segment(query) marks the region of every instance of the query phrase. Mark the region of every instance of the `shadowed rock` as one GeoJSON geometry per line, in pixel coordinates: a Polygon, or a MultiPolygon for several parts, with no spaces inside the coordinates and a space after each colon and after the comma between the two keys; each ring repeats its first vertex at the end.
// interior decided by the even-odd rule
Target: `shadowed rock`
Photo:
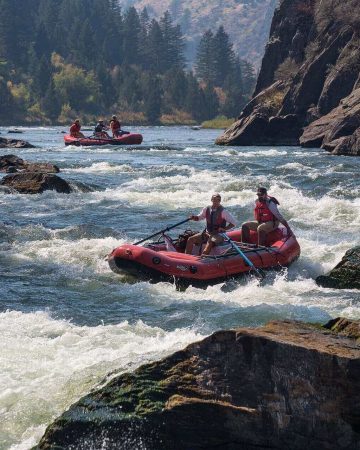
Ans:
{"type": "Polygon", "coordinates": [[[41,173],[18,173],[14,174],[8,175],[1,180],[0,185],[7,186],[15,190],[20,193],[33,194],[41,193],[46,190],[54,190],[60,193],[70,193],[72,190],[68,183],[64,180],[56,175],[41,173]]]}
{"type": "Polygon", "coordinates": [[[105,441],[107,450],[144,448],[148,450],[245,449],[274,449],[311,450],[341,448],[350,450],[360,448],[360,348],[355,341],[324,328],[287,321],[276,321],[257,329],[241,329],[218,332],[200,342],[193,344],[161,361],[143,366],[133,373],[125,374],[113,379],[105,386],[82,398],[49,427],[37,448],[39,450],[53,450],[76,448],[101,448],[105,441]]]}
{"type": "Polygon", "coordinates": [[[2,138],[0,136],[0,148],[35,148],[35,146],[26,141],[14,139],[10,139],[2,138]]]}
{"type": "Polygon", "coordinates": [[[15,155],[5,155],[0,157],[0,172],[10,173],[19,172],[32,172],[53,173],[57,173],[61,170],[57,166],[49,163],[34,163],[26,161],[20,158],[15,155]]]}
{"type": "Polygon", "coordinates": [[[322,275],[316,278],[317,284],[324,287],[344,289],[360,289],[360,245],[347,251],[341,261],[326,275],[322,275]]]}

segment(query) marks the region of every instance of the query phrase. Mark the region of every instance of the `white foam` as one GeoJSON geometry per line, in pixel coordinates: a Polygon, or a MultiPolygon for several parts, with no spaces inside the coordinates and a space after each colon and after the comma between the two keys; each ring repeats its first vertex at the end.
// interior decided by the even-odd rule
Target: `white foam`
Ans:
{"type": "Polygon", "coordinates": [[[88,167],[81,167],[73,169],[69,168],[63,171],[64,173],[68,172],[81,173],[114,173],[118,172],[120,173],[133,172],[136,170],[128,164],[115,165],[107,162],[100,162],[98,163],[94,163],[88,167]]]}
{"type": "Polygon", "coordinates": [[[91,327],[74,325],[66,321],[54,320],[45,312],[26,314],[15,311],[0,313],[0,333],[2,337],[2,344],[0,372],[0,385],[6,388],[1,391],[0,402],[1,419],[0,424],[0,434],[6,441],[8,449],[11,443],[13,450],[26,449],[40,438],[46,426],[80,397],[85,394],[102,381],[109,372],[115,370],[119,373],[134,369],[143,363],[159,359],[203,337],[190,329],[177,330],[166,332],[160,328],[148,326],[140,321],[133,324],[126,322],[113,325],[91,327]]]}

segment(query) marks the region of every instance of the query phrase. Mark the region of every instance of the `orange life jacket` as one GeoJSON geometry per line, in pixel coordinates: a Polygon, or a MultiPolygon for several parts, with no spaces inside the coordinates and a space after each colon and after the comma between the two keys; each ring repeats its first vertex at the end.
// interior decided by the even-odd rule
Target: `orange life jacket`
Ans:
{"type": "Polygon", "coordinates": [[[121,125],[119,121],[114,119],[112,119],[110,123],[110,126],[112,131],[116,131],[120,129],[121,127],[121,125]]]}
{"type": "Polygon", "coordinates": [[[254,212],[255,220],[261,223],[272,221],[274,222],[278,220],[271,211],[268,206],[268,202],[273,202],[277,205],[280,205],[279,204],[278,200],[274,197],[267,197],[267,201],[261,202],[258,200],[256,201],[255,206],[254,212]]]}
{"type": "Polygon", "coordinates": [[[223,228],[226,226],[226,222],[227,221],[222,218],[222,212],[224,208],[220,205],[216,210],[212,210],[210,205],[208,206],[206,210],[206,218],[207,224],[206,231],[210,233],[212,233],[217,232],[220,227],[223,228]]]}

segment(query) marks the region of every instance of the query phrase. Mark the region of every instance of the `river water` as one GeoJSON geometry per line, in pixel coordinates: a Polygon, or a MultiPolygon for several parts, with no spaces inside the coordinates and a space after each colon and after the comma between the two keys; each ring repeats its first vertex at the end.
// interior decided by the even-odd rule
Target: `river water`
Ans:
{"type": "MultiPolygon", "coordinates": [[[[272,319],[294,319],[321,323],[340,315],[360,320],[360,291],[323,289],[317,286],[313,278],[327,271],[339,261],[347,249],[359,242],[360,206],[359,189],[360,158],[332,156],[322,150],[293,147],[217,147],[213,143],[219,132],[215,130],[194,131],[187,127],[144,127],[137,130],[144,135],[144,144],[138,147],[82,148],[63,146],[62,128],[23,128],[21,137],[40,147],[13,151],[1,148],[0,155],[14,153],[27,160],[53,162],[61,168],[63,178],[75,184],[81,182],[92,186],[94,191],[84,193],[80,189],[69,195],[49,191],[41,195],[0,195],[0,449],[25,450],[38,442],[47,425],[79,398],[104,381],[106,374],[119,374],[163,357],[220,329],[242,326],[258,326],[272,319]],[[251,218],[256,188],[259,184],[267,186],[271,194],[279,199],[281,211],[297,235],[302,251],[301,257],[287,270],[268,274],[265,283],[260,285],[253,279],[201,289],[191,288],[179,293],[172,284],[129,283],[110,270],[103,257],[121,243],[137,240],[184,219],[209,203],[211,192],[221,192],[224,204],[240,223],[251,218]]],[[[202,224],[195,224],[193,229],[200,229],[202,224]]],[[[3,137],[7,130],[0,128],[3,137]]]]}

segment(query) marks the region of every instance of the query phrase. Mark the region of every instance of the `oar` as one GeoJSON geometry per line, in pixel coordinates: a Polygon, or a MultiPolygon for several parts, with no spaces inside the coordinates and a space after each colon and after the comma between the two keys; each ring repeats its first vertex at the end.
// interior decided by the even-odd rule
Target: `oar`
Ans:
{"type": "Polygon", "coordinates": [[[232,248],[236,250],[246,263],[248,265],[249,265],[252,270],[254,270],[258,277],[258,278],[263,279],[265,278],[265,273],[260,269],[256,268],[254,264],[252,262],[242,251],[234,242],[234,241],[229,238],[225,233],[220,233],[223,238],[232,246],[232,248]]]}
{"type": "Polygon", "coordinates": [[[187,222],[191,220],[191,218],[189,218],[185,220],[173,225],[169,226],[166,228],[156,233],[141,240],[133,244],[134,245],[138,245],[154,237],[164,233],[187,222]]]}

